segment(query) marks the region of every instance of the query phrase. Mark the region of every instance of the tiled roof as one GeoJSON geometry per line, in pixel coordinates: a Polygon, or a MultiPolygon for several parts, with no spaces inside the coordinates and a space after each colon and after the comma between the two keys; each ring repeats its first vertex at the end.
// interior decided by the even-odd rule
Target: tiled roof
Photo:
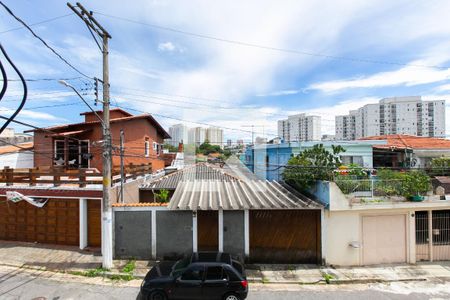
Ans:
{"type": "Polygon", "coordinates": [[[417,136],[407,135],[393,134],[395,135],[386,135],[367,137],[362,138],[359,140],[386,140],[388,144],[382,145],[374,145],[373,148],[378,149],[393,149],[391,148],[400,149],[450,149],[450,140],[440,138],[426,137],[421,137],[417,136]]]}
{"type": "Polygon", "coordinates": [[[171,210],[219,210],[217,209],[230,210],[259,209],[322,209],[322,205],[293,190],[289,187],[274,181],[251,180],[241,181],[198,180],[196,181],[182,181],[179,185],[171,199],[168,208],[171,210]]]}
{"type": "Polygon", "coordinates": [[[238,181],[238,178],[224,172],[220,169],[211,166],[205,163],[197,163],[197,164],[190,166],[174,172],[170,174],[158,178],[145,183],[140,186],[141,189],[166,189],[173,190],[177,188],[178,184],[182,181],[212,180],[221,181],[238,181]]]}
{"type": "MultiPolygon", "coordinates": [[[[0,148],[0,154],[2,154],[13,153],[22,151],[31,150],[33,149],[33,142],[25,142],[27,143],[22,143],[17,145],[17,147],[12,145],[5,146],[1,146],[0,148]]],[[[0,144],[1,145],[1,142],[0,144]]]]}
{"type": "MultiPolygon", "coordinates": [[[[149,119],[150,123],[154,125],[158,131],[163,137],[165,139],[170,138],[170,136],[164,128],[149,114],[143,114],[139,115],[134,115],[125,117],[110,119],[110,123],[124,122],[126,121],[138,119],[149,119]]],[[[97,121],[93,121],[76,123],[70,124],[60,125],[43,128],[42,130],[70,130],[74,130],[74,127],[85,126],[96,125],[101,123],[99,120],[97,121]]],[[[31,129],[24,132],[32,132],[41,130],[42,129],[31,129]]]]}

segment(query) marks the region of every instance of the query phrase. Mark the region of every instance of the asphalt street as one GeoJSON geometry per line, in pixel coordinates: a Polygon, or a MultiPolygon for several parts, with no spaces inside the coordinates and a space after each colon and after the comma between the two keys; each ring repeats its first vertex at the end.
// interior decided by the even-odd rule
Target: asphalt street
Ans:
{"type": "MultiPolygon", "coordinates": [[[[33,270],[26,270],[0,266],[0,299],[25,299],[40,300],[49,299],[53,300],[72,299],[92,299],[96,300],[109,299],[135,299],[139,290],[139,281],[127,282],[115,282],[99,278],[90,278],[33,270]]],[[[252,285],[248,299],[252,300],[279,299],[382,299],[450,299],[450,283],[438,282],[433,283],[427,282],[411,282],[407,283],[375,284],[369,285],[329,285],[311,285],[307,286],[287,285],[268,285],[256,284],[252,285]]]]}

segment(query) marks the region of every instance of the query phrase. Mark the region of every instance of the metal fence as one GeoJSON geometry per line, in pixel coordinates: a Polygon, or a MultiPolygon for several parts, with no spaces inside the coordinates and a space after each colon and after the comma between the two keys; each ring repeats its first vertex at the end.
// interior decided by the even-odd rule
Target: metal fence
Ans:
{"type": "Polygon", "coordinates": [[[431,212],[427,211],[418,211],[415,213],[416,249],[416,261],[430,261],[450,260],[450,210],[436,210],[431,212]]]}
{"type": "Polygon", "coordinates": [[[336,178],[334,181],[338,186],[344,194],[349,195],[363,197],[371,197],[394,196],[398,196],[402,195],[404,180],[382,180],[374,178],[370,179],[354,179],[350,178],[342,179],[336,178]]]}

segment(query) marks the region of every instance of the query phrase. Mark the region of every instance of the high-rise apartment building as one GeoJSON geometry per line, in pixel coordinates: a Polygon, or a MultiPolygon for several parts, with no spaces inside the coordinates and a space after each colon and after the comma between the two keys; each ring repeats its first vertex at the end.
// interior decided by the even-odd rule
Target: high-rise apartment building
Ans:
{"type": "Polygon", "coordinates": [[[188,128],[186,125],[182,124],[177,124],[170,127],[169,128],[169,133],[171,137],[171,139],[166,140],[166,144],[167,143],[175,147],[179,145],[179,143],[187,143],[188,141],[188,128]]]}
{"type": "Polygon", "coordinates": [[[198,146],[205,142],[206,138],[206,129],[201,127],[197,127],[193,128],[190,128],[189,131],[189,136],[188,140],[189,144],[194,144],[198,146]]]}
{"type": "Polygon", "coordinates": [[[355,140],[363,137],[393,134],[401,134],[431,137],[445,137],[445,100],[423,101],[419,95],[414,97],[396,97],[383,99],[377,104],[368,104],[356,110],[349,111],[349,115],[340,116],[336,116],[335,121],[335,130],[336,140],[355,140]]]}
{"type": "Polygon", "coordinates": [[[206,131],[206,137],[210,144],[214,145],[218,145],[222,147],[223,147],[223,140],[224,142],[223,134],[223,130],[219,128],[215,127],[208,127],[206,131]]]}
{"type": "Polygon", "coordinates": [[[285,142],[304,141],[315,141],[321,139],[321,117],[317,116],[309,116],[305,114],[298,114],[296,115],[288,116],[288,119],[278,121],[278,134],[285,142]]]}

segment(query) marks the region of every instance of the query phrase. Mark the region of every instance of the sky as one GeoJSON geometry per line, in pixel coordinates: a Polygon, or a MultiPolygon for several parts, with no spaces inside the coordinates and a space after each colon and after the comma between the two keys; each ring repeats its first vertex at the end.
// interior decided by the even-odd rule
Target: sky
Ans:
{"type": "MultiPolygon", "coordinates": [[[[364,1],[351,0],[331,1],[206,1],[164,1],[160,0],[110,1],[91,0],[81,2],[110,33],[110,75],[112,104],[122,107],[135,114],[149,112],[167,129],[174,124],[183,123],[190,127],[211,125],[224,128],[225,139],[251,141],[250,125],[255,125],[255,136],[276,137],[277,121],[293,114],[303,112],[322,116],[322,134],[334,134],[334,117],[385,97],[404,96],[421,96],[427,100],[447,100],[447,134],[450,134],[450,26],[446,23],[450,16],[450,0],[364,1]]],[[[71,91],[56,81],[64,78],[81,92],[90,104],[94,104],[93,84],[61,61],[26,30],[0,6],[0,41],[26,79],[55,79],[28,82],[29,99],[17,119],[40,127],[82,121],[79,113],[89,110],[71,91]]],[[[101,78],[102,64],[101,52],[83,22],[69,10],[64,1],[50,0],[2,0],[15,14],[29,24],[59,18],[31,27],[74,66],[88,76],[101,78]]],[[[0,114],[8,117],[18,105],[22,91],[20,82],[11,81],[7,94],[0,104],[0,114]]],[[[12,69],[8,67],[9,78],[17,78],[12,69]]],[[[13,125],[19,131],[29,128],[13,125]]]]}

